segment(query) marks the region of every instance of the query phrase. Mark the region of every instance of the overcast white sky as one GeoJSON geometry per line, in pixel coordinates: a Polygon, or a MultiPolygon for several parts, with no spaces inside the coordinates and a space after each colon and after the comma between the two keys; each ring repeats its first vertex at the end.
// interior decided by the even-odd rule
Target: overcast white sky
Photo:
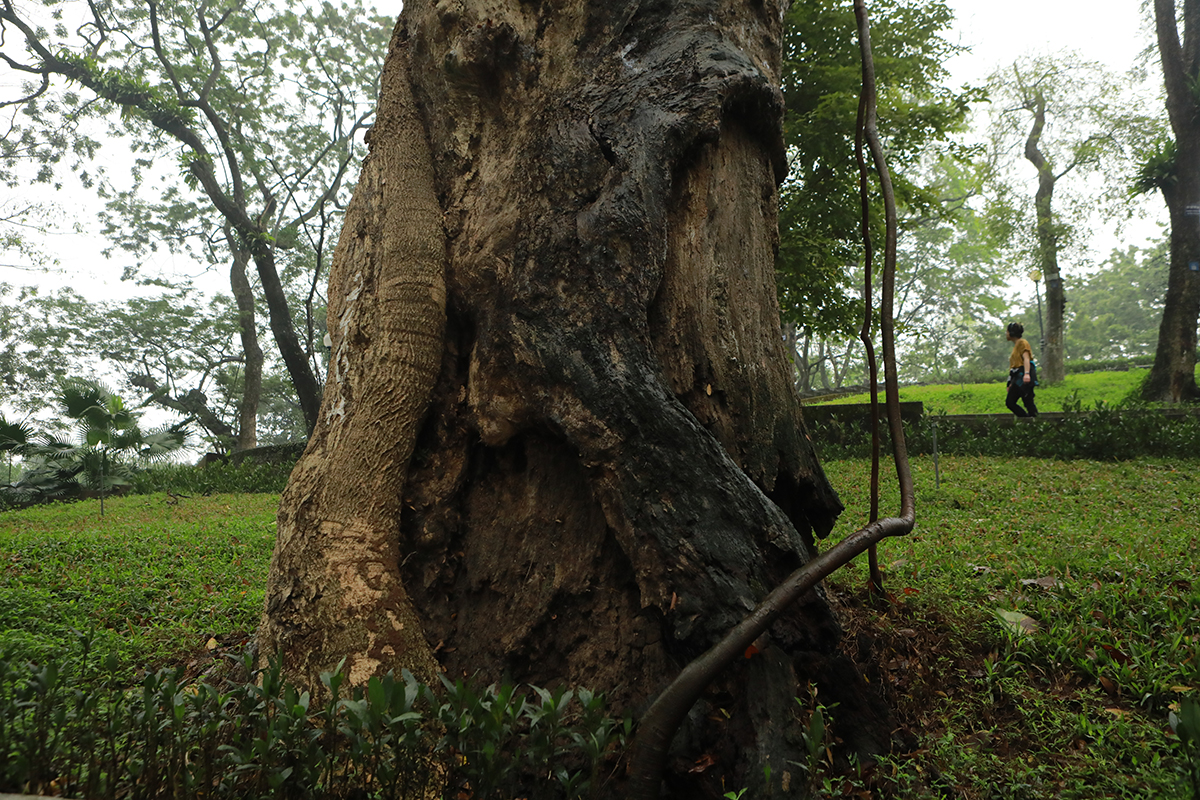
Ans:
{"type": "Polygon", "coordinates": [[[1143,0],[1093,0],[1089,2],[1066,2],[1062,0],[947,0],[956,15],[953,40],[971,50],[951,60],[948,65],[956,83],[981,82],[997,67],[1010,63],[1019,56],[1027,54],[1048,54],[1070,48],[1078,51],[1085,59],[1099,61],[1120,72],[1132,67],[1146,47],[1153,44],[1153,34],[1143,13],[1143,0]]]}
{"type": "MultiPolygon", "coordinates": [[[[952,86],[982,83],[991,72],[1024,54],[1056,52],[1065,48],[1076,49],[1085,59],[1101,61],[1116,71],[1124,71],[1139,61],[1140,54],[1152,43],[1150,29],[1143,21],[1142,0],[1095,0],[1089,3],[1046,0],[948,0],[958,19],[949,38],[970,49],[949,62],[952,86]]],[[[99,254],[103,244],[93,237],[64,232],[48,237],[44,249],[60,258],[60,272],[46,276],[0,267],[0,281],[15,283],[68,284],[93,296],[121,296],[131,288],[118,279],[128,260],[119,255],[109,262],[99,254]]],[[[92,198],[67,175],[63,183],[74,190],[57,193],[56,201],[85,228],[91,225],[80,197],[92,198]]],[[[1120,241],[1110,232],[1099,234],[1097,250],[1101,256],[1120,243],[1142,244],[1146,236],[1158,231],[1155,223],[1133,227],[1120,241]]],[[[165,253],[158,257],[156,266],[168,273],[197,274],[196,266],[177,262],[165,253]]],[[[226,291],[224,271],[217,271],[205,282],[220,291],[226,291]]],[[[378,3],[382,11],[399,10],[399,0],[378,3]]],[[[1150,62],[1151,75],[1157,79],[1157,63],[1150,62]]]]}

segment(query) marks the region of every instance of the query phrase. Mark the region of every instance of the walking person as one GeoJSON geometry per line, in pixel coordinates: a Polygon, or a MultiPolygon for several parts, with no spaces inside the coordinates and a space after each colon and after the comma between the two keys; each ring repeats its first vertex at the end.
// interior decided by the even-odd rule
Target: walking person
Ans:
{"type": "Polygon", "coordinates": [[[1024,328],[1020,323],[1012,322],[1007,327],[1007,340],[1014,342],[1013,350],[1010,356],[1010,369],[1007,387],[1006,405],[1017,417],[1038,416],[1034,396],[1034,388],[1036,384],[1036,373],[1030,344],[1023,336],[1024,328]],[[1024,403],[1024,408],[1017,404],[1019,400],[1024,403]]]}

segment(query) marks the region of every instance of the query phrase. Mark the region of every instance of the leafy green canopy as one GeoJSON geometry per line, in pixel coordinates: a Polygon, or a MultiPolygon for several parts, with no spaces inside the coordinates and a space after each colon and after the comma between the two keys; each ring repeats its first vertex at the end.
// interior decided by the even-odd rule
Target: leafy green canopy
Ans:
{"type": "Polygon", "coordinates": [[[1168,279],[1169,241],[1165,238],[1155,245],[1141,249],[1134,247],[1114,251],[1098,270],[1078,280],[1068,306],[1067,349],[1073,359],[1091,361],[1125,358],[1144,358],[1148,364],[1155,351],[1168,279]]]}
{"type": "MultiPolygon", "coordinates": [[[[854,141],[862,77],[853,8],[838,0],[815,0],[791,4],[785,22],[783,94],[786,102],[785,131],[791,170],[781,192],[780,227],[781,241],[776,271],[784,320],[824,333],[850,334],[860,324],[861,300],[847,281],[847,269],[862,261],[861,207],[854,141]]],[[[872,42],[879,88],[879,124],[903,217],[909,221],[938,211],[937,199],[923,176],[922,165],[940,154],[960,152],[948,136],[963,127],[970,102],[982,98],[978,90],[953,91],[941,85],[947,74],[943,62],[958,49],[943,37],[954,16],[943,0],[882,0],[872,4],[872,42]]],[[[877,207],[873,217],[883,219],[877,207]]]]}
{"type": "Polygon", "coordinates": [[[0,404],[6,411],[35,416],[51,407],[51,398],[58,385],[65,379],[74,365],[71,360],[72,343],[67,332],[48,319],[47,311],[37,290],[29,287],[18,288],[0,282],[0,404]]]}
{"type": "MultiPolygon", "coordinates": [[[[128,0],[93,5],[81,19],[66,0],[44,0],[49,19],[4,0],[0,20],[14,42],[24,39],[25,59],[12,52],[2,57],[14,76],[27,75],[24,94],[3,100],[22,112],[0,142],[0,178],[12,185],[29,177],[22,164],[37,163],[36,181],[53,181],[55,166],[68,154],[86,183],[105,173],[96,128],[85,123],[97,118],[109,123],[107,134],[124,137],[135,152],[147,156],[134,164],[133,175],[138,182],[161,157],[175,155],[183,182],[194,190],[211,180],[221,190],[201,203],[210,204],[276,201],[280,213],[328,189],[338,190],[355,147],[352,137],[370,123],[390,20],[344,4],[324,3],[309,9],[290,2],[143,2],[128,0]]],[[[168,201],[160,210],[200,199],[172,184],[163,189],[168,201]]],[[[162,221],[132,220],[152,227],[162,221]]]]}
{"type": "MultiPolygon", "coordinates": [[[[10,41],[24,45],[0,54],[11,75],[29,79],[17,97],[0,98],[0,104],[21,110],[0,142],[0,180],[17,184],[35,163],[38,180],[52,181],[57,164],[69,154],[80,177],[108,201],[105,232],[121,247],[140,256],[164,243],[173,250],[187,249],[212,263],[233,263],[236,273],[253,260],[275,339],[309,424],[314,425],[320,392],[314,342],[300,342],[276,261],[305,238],[310,244],[334,241],[338,208],[348,199],[353,168],[362,156],[361,133],[371,124],[391,20],[349,4],[309,4],[279,0],[219,0],[215,3],[127,0],[88,4],[86,9],[62,0],[46,0],[42,9],[0,1],[0,27],[10,41]],[[108,124],[108,135],[125,136],[135,154],[132,189],[118,191],[109,185],[105,166],[97,161],[96,119],[108,124]]],[[[230,280],[241,304],[254,307],[242,280],[230,280]]]]}
{"type": "MultiPolygon", "coordinates": [[[[945,380],[979,353],[981,341],[990,338],[1002,342],[1000,321],[1008,307],[998,246],[985,220],[966,204],[948,211],[947,217],[912,226],[898,244],[895,300],[897,335],[903,344],[898,364],[902,379],[920,383],[945,380]]],[[[959,171],[949,160],[938,184],[954,195],[962,196],[970,190],[964,181],[972,177],[969,171],[959,171]]]]}

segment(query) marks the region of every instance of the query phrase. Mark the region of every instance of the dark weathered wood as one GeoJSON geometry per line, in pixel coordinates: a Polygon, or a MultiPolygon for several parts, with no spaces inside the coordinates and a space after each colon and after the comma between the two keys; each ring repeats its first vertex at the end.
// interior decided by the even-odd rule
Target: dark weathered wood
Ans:
{"type": "MultiPolygon", "coordinates": [[[[882,593],[882,579],[878,570],[875,549],[878,542],[888,536],[907,535],[915,524],[915,497],[899,409],[892,312],[895,268],[897,219],[895,202],[886,162],[876,127],[875,79],[867,10],[863,0],[854,0],[862,58],[863,85],[858,120],[858,157],[863,197],[863,233],[866,246],[865,296],[870,297],[872,254],[867,183],[868,172],[863,155],[863,140],[869,145],[883,195],[886,214],[886,238],[880,323],[887,391],[886,415],[893,438],[893,451],[901,493],[900,515],[882,520],[877,519],[880,442],[877,418],[880,409],[874,392],[868,415],[871,421],[873,448],[871,515],[868,525],[794,571],[749,614],[705,653],[689,662],[652,704],[640,722],[630,755],[628,797],[634,800],[653,800],[658,796],[668,750],[681,723],[707,687],[803,595],[815,588],[818,582],[866,550],[871,554],[872,583],[882,593]]],[[[877,380],[877,367],[870,335],[871,311],[868,307],[862,329],[872,386],[877,380]]]]}

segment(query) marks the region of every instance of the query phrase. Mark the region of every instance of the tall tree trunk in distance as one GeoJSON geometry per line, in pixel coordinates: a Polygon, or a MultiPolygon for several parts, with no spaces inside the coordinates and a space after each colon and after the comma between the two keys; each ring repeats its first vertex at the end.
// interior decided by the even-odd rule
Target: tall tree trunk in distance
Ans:
{"type": "Polygon", "coordinates": [[[1195,377],[1198,320],[1200,316],[1200,272],[1192,269],[1192,264],[1200,264],[1200,107],[1193,86],[1200,64],[1200,0],[1186,0],[1182,3],[1184,37],[1181,45],[1176,18],[1176,3],[1171,0],[1155,0],[1156,28],[1167,96],[1166,103],[1175,139],[1175,159],[1174,182],[1162,187],[1170,218],[1170,261],[1167,290],[1154,363],[1141,392],[1146,400],[1176,403],[1200,399],[1195,377]]]}
{"type": "Polygon", "coordinates": [[[239,333],[244,359],[244,383],[242,395],[238,407],[238,420],[237,437],[232,446],[233,451],[247,450],[257,446],[256,431],[259,405],[261,401],[264,354],[259,344],[255,316],[255,301],[246,270],[250,254],[239,246],[231,228],[227,224],[226,234],[233,260],[230,270],[230,284],[238,311],[239,333]]]}
{"type": "MultiPolygon", "coordinates": [[[[284,495],[261,635],[264,653],[278,650],[291,674],[312,677],[349,656],[353,677],[417,662],[428,674],[431,651],[452,678],[591,686],[635,714],[681,666],[708,647],[811,554],[842,508],[808,441],[780,327],[774,280],[777,189],[786,169],[781,135],[780,2],[580,0],[538,5],[518,0],[408,0],[393,37],[372,147],[334,260],[329,297],[333,360],[317,429],[284,495]]],[[[840,703],[841,737],[862,753],[886,750],[890,728],[852,664],[835,651],[840,629],[820,592],[812,592],[775,624],[761,654],[732,668],[690,720],[671,778],[677,796],[717,796],[720,777],[746,785],[761,782],[766,762],[778,777],[802,758],[793,710],[798,682],[817,681],[826,703],[840,703]],[[720,762],[705,776],[686,771],[703,748],[720,762]]]]}
{"type": "Polygon", "coordinates": [[[1026,107],[1035,117],[1025,145],[1025,157],[1038,169],[1038,186],[1035,197],[1037,260],[1045,281],[1047,307],[1039,377],[1047,384],[1063,382],[1065,376],[1064,352],[1065,308],[1065,293],[1058,263],[1058,232],[1052,209],[1052,199],[1057,178],[1051,165],[1039,148],[1039,142],[1045,125],[1046,103],[1040,92],[1035,92],[1026,107]]]}
{"type": "Polygon", "coordinates": [[[256,267],[267,308],[272,333],[296,393],[310,436],[316,425],[321,401],[321,387],[315,376],[310,363],[308,351],[303,347],[296,332],[287,297],[278,273],[273,246],[257,240],[248,244],[256,267]]]}
{"type": "Polygon", "coordinates": [[[808,358],[809,336],[806,332],[801,340],[801,333],[794,323],[785,323],[783,327],[785,344],[785,351],[791,363],[793,379],[798,392],[803,395],[808,394],[812,389],[812,380],[813,370],[808,358]]]}

